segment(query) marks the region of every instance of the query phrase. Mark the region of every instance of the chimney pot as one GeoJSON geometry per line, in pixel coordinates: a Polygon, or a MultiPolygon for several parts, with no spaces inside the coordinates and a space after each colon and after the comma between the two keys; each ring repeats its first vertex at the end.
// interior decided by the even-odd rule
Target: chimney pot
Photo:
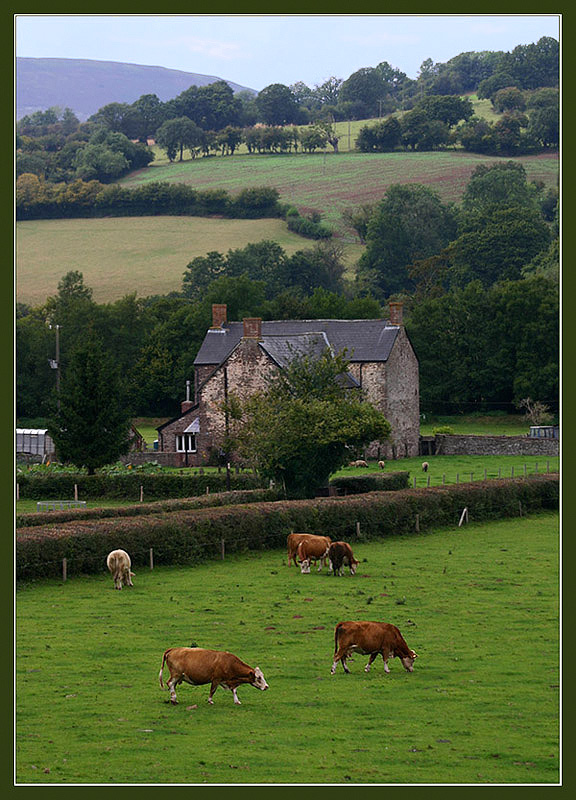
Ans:
{"type": "Polygon", "coordinates": [[[391,325],[399,326],[403,325],[403,302],[389,302],[389,321],[391,325]]]}
{"type": "Polygon", "coordinates": [[[221,328],[227,321],[227,304],[212,304],[212,328],[221,328]]]}
{"type": "Polygon", "coordinates": [[[243,318],[243,337],[253,339],[260,340],[262,337],[262,318],[243,318]]]}

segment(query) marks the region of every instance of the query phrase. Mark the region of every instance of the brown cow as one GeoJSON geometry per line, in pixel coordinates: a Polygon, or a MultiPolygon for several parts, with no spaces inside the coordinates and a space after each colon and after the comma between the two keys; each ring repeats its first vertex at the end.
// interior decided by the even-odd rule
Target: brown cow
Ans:
{"type": "Polygon", "coordinates": [[[164,651],[159,677],[160,687],[164,689],[162,675],[165,662],[170,670],[170,677],[166,684],[170,692],[170,702],[177,705],[175,687],[183,681],[195,685],[211,684],[208,702],[213,705],[213,696],[219,685],[232,691],[235,704],[241,704],[237,696],[237,688],[242,684],[249,684],[263,691],[269,688],[259,667],[252,668],[242,661],[236,656],[228,652],[200,648],[176,647],[164,651]]]}
{"type": "Polygon", "coordinates": [[[333,571],[334,576],[341,576],[344,565],[349,566],[351,575],[355,574],[359,561],[355,559],[351,548],[349,544],[342,541],[331,543],[328,553],[330,567],[333,571]]]}
{"type": "Polygon", "coordinates": [[[307,533],[295,533],[291,532],[287,538],[287,544],[288,566],[291,566],[291,562],[297,563],[296,557],[299,545],[304,539],[311,538],[320,538],[327,539],[331,543],[331,537],[317,537],[316,535],[307,533]]]}
{"type": "Polygon", "coordinates": [[[338,661],[341,661],[345,672],[350,673],[345,661],[354,650],[370,657],[364,671],[369,672],[372,663],[379,653],[383,657],[385,673],[389,673],[388,658],[398,657],[408,672],[413,672],[413,664],[417,654],[408,647],[398,628],[394,624],[368,621],[346,621],[337,623],[335,630],[335,650],[331,673],[335,673],[338,661]]]}
{"type": "Polygon", "coordinates": [[[115,589],[121,590],[123,586],[133,586],[131,578],[135,575],[131,570],[131,560],[129,555],[123,549],[118,549],[109,553],[107,557],[107,566],[113,577],[115,589]]]}
{"type": "Polygon", "coordinates": [[[311,562],[319,561],[318,573],[321,570],[323,565],[326,565],[328,560],[328,552],[331,542],[330,537],[324,536],[314,536],[303,539],[298,546],[296,558],[300,561],[301,573],[306,574],[310,573],[310,568],[311,562]]]}

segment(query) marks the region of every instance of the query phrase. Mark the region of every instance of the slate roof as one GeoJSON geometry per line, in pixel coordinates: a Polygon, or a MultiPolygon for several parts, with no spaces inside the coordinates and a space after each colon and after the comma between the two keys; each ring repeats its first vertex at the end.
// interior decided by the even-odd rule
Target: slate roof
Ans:
{"type": "MultiPolygon", "coordinates": [[[[311,347],[319,352],[329,346],[335,354],[347,349],[347,358],[352,362],[382,362],[388,359],[399,330],[397,326],[391,326],[386,320],[319,320],[263,321],[261,346],[281,365],[279,359],[286,359],[290,354],[289,343],[298,353],[303,346],[311,347]]],[[[228,322],[220,329],[209,329],[194,361],[197,366],[222,364],[243,337],[243,322],[228,322]]]]}

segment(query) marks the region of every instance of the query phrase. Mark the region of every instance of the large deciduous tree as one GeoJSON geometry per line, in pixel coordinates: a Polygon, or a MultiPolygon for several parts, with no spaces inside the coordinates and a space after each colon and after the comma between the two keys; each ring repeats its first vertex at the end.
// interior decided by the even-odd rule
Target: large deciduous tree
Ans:
{"type": "Polygon", "coordinates": [[[284,487],[288,497],[302,497],[313,496],[317,488],[326,485],[329,477],[350,458],[349,448],[362,447],[375,440],[384,440],[389,436],[390,426],[384,416],[352,390],[344,388],[342,376],[346,373],[348,362],[344,354],[333,355],[327,350],[320,357],[310,355],[298,356],[271,381],[267,391],[251,398],[243,405],[241,421],[236,443],[242,456],[255,467],[264,478],[274,480],[279,486],[284,487]]]}
{"type": "Polygon", "coordinates": [[[408,273],[408,267],[416,261],[438,254],[453,238],[456,232],[455,214],[450,207],[442,203],[437,194],[427,187],[418,184],[404,185],[396,184],[389,188],[385,197],[375,209],[368,223],[366,237],[366,249],[359,262],[358,276],[361,281],[381,295],[388,296],[393,293],[413,288],[408,273]]]}

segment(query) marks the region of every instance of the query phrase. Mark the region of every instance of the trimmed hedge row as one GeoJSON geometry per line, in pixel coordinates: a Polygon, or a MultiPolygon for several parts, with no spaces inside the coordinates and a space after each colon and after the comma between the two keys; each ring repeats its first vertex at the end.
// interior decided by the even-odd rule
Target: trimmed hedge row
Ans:
{"type": "Polygon", "coordinates": [[[546,509],[557,509],[559,501],[559,476],[553,474],[425,489],[407,489],[396,492],[375,492],[362,495],[309,500],[266,502],[206,509],[175,511],[169,514],[66,523],[59,526],[41,526],[18,529],[16,545],[16,573],[19,580],[61,575],[63,557],[71,574],[102,572],[108,552],[120,546],[129,552],[135,566],[146,564],[152,547],[156,564],[194,564],[220,556],[223,543],[227,552],[285,547],[286,537],[291,530],[324,533],[336,540],[356,541],[356,524],[360,523],[361,538],[366,540],[415,532],[417,514],[419,531],[457,524],[463,509],[468,508],[470,521],[477,521],[516,516],[546,509]]]}
{"type": "MultiPolygon", "coordinates": [[[[19,498],[40,500],[61,499],[73,499],[75,484],[78,489],[79,499],[139,499],[141,486],[146,497],[161,499],[166,498],[181,498],[201,495],[210,492],[226,492],[226,473],[191,474],[143,473],[135,473],[121,474],[103,474],[89,475],[69,473],[59,473],[47,475],[18,475],[19,498]]],[[[243,490],[263,488],[262,481],[259,477],[251,473],[230,474],[230,490],[243,490]]]]}
{"type": "Polygon", "coordinates": [[[266,501],[272,501],[278,499],[281,494],[278,489],[257,489],[223,492],[196,497],[192,499],[172,499],[126,506],[93,508],[89,509],[77,508],[20,514],[16,516],[16,528],[27,527],[60,523],[86,519],[98,519],[168,513],[181,510],[266,501]]]}
{"type": "Polygon", "coordinates": [[[409,472],[400,471],[388,473],[380,473],[350,476],[344,476],[332,479],[330,485],[340,490],[344,494],[357,494],[375,491],[394,491],[408,488],[409,484],[409,472]]]}

